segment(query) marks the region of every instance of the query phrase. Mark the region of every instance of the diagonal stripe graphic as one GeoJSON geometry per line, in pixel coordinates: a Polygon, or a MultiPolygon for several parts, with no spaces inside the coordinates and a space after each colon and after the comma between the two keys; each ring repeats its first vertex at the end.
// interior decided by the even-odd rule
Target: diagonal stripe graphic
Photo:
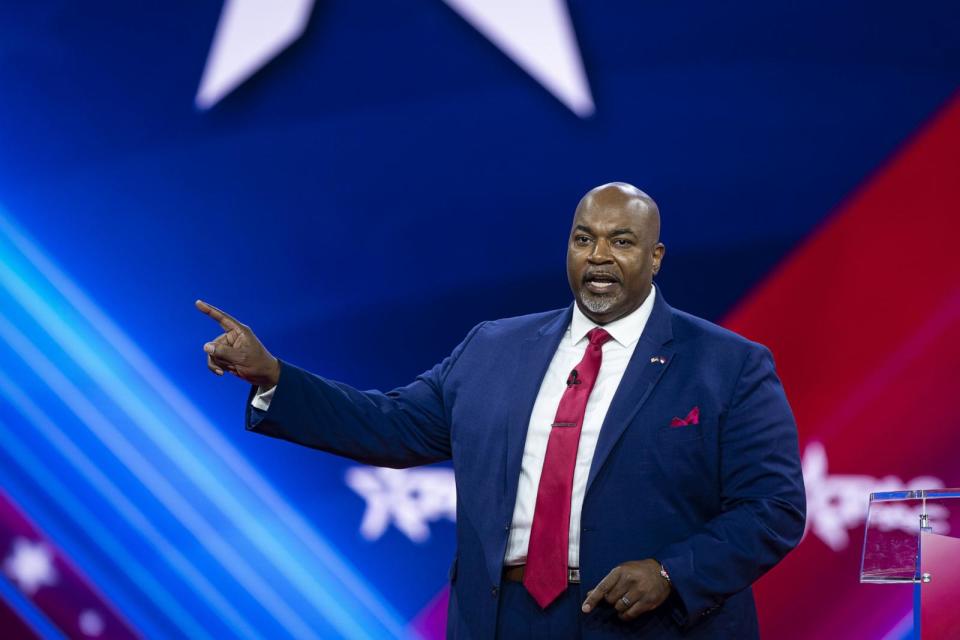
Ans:
{"type": "MultiPolygon", "coordinates": [[[[952,477],[955,462],[937,442],[957,427],[951,399],[960,383],[960,373],[953,364],[960,360],[960,262],[955,257],[955,239],[960,233],[955,204],[960,198],[960,99],[958,94],[884,166],[849,198],[825,224],[730,314],[725,325],[772,347],[800,427],[802,440],[815,438],[830,449],[831,466],[881,475],[892,469],[917,476],[943,473],[952,477]],[[863,455],[869,442],[869,457],[863,455]]],[[[910,596],[897,588],[863,589],[856,581],[858,547],[841,556],[852,580],[841,584],[807,580],[809,566],[842,561],[808,539],[758,586],[763,633],[783,639],[823,636],[842,625],[852,637],[877,637],[902,631],[904,615],[911,605],[910,596]],[[799,600],[822,603],[817,617],[797,621],[785,613],[799,600]],[[850,610],[887,611],[885,616],[850,616],[850,610]]]]}
{"type": "Polygon", "coordinates": [[[13,580],[28,599],[35,605],[65,634],[71,637],[95,636],[110,640],[122,640],[140,637],[114,607],[13,502],[0,490],[0,557],[4,557],[3,568],[7,577],[13,580]]]}
{"type": "MultiPolygon", "coordinates": [[[[43,411],[32,402],[28,395],[0,370],[0,391],[40,434],[54,445],[68,461],[86,477],[96,491],[120,513],[139,535],[143,536],[151,545],[183,578],[196,594],[223,618],[237,637],[258,638],[251,625],[196,567],[153,525],[150,518],[131,502],[120,488],[98,469],[98,465],[93,461],[45,415],[43,411]]],[[[6,324],[0,320],[0,336],[6,341],[9,337],[6,324]]]]}
{"type": "MultiPolygon", "coordinates": [[[[198,438],[253,495],[263,503],[269,513],[292,533],[311,555],[315,557],[340,581],[352,598],[356,599],[367,615],[371,615],[396,637],[404,637],[405,631],[397,613],[388,607],[385,599],[374,593],[361,577],[316,531],[287,501],[282,498],[224,437],[221,433],[155,365],[143,351],[90,299],[27,238],[0,214],[0,229],[15,248],[84,322],[95,329],[112,351],[123,360],[130,374],[142,379],[179,421],[187,425],[189,435],[198,438]]],[[[171,443],[182,452],[192,450],[175,441],[171,443]]]]}
{"type": "Polygon", "coordinates": [[[391,609],[340,556],[290,507],[268,485],[138,350],[117,351],[130,342],[48,259],[7,219],[0,215],[0,249],[9,268],[0,272],[0,287],[25,311],[31,324],[27,331],[41,330],[44,340],[51,340],[70,363],[68,367],[88,377],[84,383],[108,397],[145,439],[134,445],[112,424],[109,418],[86,400],[83,391],[58,370],[60,366],[43,356],[26,335],[6,323],[8,343],[39,376],[153,494],[192,531],[195,539],[250,593],[259,594],[258,601],[272,611],[272,618],[283,622],[292,636],[307,637],[328,623],[343,637],[408,637],[410,633],[391,609]],[[202,514],[181,498],[165,477],[171,473],[197,488],[194,499],[206,500],[214,510],[202,514]],[[207,513],[243,534],[226,545],[207,513]],[[158,456],[143,457],[136,447],[153,447],[158,456]],[[316,628],[314,616],[326,621],[316,628]],[[305,603],[299,611],[292,602],[305,603]],[[264,571],[281,579],[266,578],[264,571]],[[345,606],[343,594],[351,594],[345,606]],[[298,611],[309,612],[303,619],[298,611]]]}
{"type": "MultiPolygon", "coordinates": [[[[20,441],[22,430],[14,431],[0,421],[0,445],[55,503],[65,510],[74,524],[89,532],[116,563],[115,570],[130,575],[152,603],[156,603],[187,638],[211,638],[199,622],[182,606],[181,601],[153,577],[150,571],[125,549],[125,545],[100,523],[98,517],[57,478],[55,473],[20,441]]],[[[194,566],[154,528],[149,519],[133,505],[115,485],[24,395],[0,369],[0,391],[20,412],[28,417],[28,421],[60,450],[68,461],[82,472],[90,481],[140,533],[169,564],[177,569],[199,597],[217,611],[236,637],[255,638],[251,629],[194,566]]],[[[141,626],[150,635],[150,628],[141,626]]]]}

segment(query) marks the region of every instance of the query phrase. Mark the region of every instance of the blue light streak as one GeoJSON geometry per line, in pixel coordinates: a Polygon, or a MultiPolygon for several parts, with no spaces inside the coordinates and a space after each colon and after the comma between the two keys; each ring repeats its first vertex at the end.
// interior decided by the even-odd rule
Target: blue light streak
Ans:
{"type": "Polygon", "coordinates": [[[4,333],[18,354],[71,409],[195,536],[226,569],[285,625],[292,635],[311,636],[311,629],[245,561],[251,550],[261,555],[345,637],[415,637],[395,613],[339,554],[263,479],[123,332],[26,238],[0,210],[0,234],[17,252],[7,253],[0,241],[0,255],[6,265],[20,268],[0,270],[0,283],[25,311],[170,460],[249,542],[242,555],[228,545],[207,522],[93,405],[24,336],[8,325],[4,333]],[[214,475],[215,462],[224,465],[232,474],[214,475]],[[198,447],[190,441],[199,437],[198,447]]]}
{"type": "MultiPolygon", "coordinates": [[[[4,319],[0,317],[0,336],[38,376],[110,450],[195,537],[200,544],[226,568],[231,575],[260,601],[273,617],[286,627],[291,636],[307,638],[316,637],[308,624],[287,605],[276,591],[258,575],[237,550],[227,544],[220,534],[173,486],[148,458],[141,454],[119,430],[37,349],[26,338],[4,319]]],[[[0,274],[0,285],[23,294],[28,292],[18,290],[17,278],[0,274]]]]}
{"type": "MultiPolygon", "coordinates": [[[[253,630],[251,626],[198,570],[152,525],[149,518],[129,500],[121,490],[100,471],[95,463],[88,457],[30,400],[28,396],[0,370],[0,391],[43,437],[51,443],[88,481],[165,559],[204,600],[225,619],[237,637],[255,639],[259,637],[253,630]]],[[[8,325],[0,316],[0,336],[7,340],[8,325]]]]}
{"type": "MultiPolygon", "coordinates": [[[[185,637],[200,640],[213,638],[189,612],[183,608],[175,597],[153,578],[151,574],[137,559],[127,552],[122,543],[109,531],[98,523],[97,519],[67,487],[63,485],[38,457],[33,455],[28,447],[21,443],[13,430],[0,421],[0,446],[15,462],[24,473],[34,479],[37,485],[84,530],[90,533],[106,551],[121,572],[126,573],[167,616],[171,618],[185,637]]],[[[8,397],[18,394],[19,390],[12,389],[9,379],[0,369],[0,387],[8,397]]],[[[147,620],[134,620],[135,626],[149,637],[159,637],[158,633],[151,629],[147,620]]],[[[55,532],[45,527],[45,532],[57,543],[55,532]]],[[[62,444],[72,449],[73,445],[69,441],[62,444]]]]}
{"type": "Polygon", "coordinates": [[[66,640],[64,636],[42,612],[15,587],[4,578],[0,577],[0,596],[37,635],[45,640],[66,640]]]}

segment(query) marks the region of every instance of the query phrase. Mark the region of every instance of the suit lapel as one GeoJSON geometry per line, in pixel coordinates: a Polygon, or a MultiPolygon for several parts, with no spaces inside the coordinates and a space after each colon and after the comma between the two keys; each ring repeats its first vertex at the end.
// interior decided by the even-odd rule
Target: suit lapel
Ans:
{"type": "MultiPolygon", "coordinates": [[[[499,491],[503,498],[500,502],[499,522],[493,521],[496,530],[491,534],[495,536],[501,532],[509,529],[515,505],[523,453],[530,416],[543,378],[570,321],[572,306],[558,314],[539,328],[534,335],[519,344],[515,369],[507,392],[512,401],[507,416],[504,461],[505,472],[502,485],[490,487],[492,491],[499,491]]],[[[488,573],[493,584],[499,583],[508,536],[504,533],[499,538],[497,547],[489,550],[485,555],[488,573]]]]}
{"type": "Polygon", "coordinates": [[[651,315],[637,345],[604,419],[592,461],[586,488],[587,494],[594,480],[619,439],[636,414],[641,408],[672,361],[675,351],[668,343],[672,341],[672,310],[666,302],[658,288],[651,315]]]}
{"type": "Polygon", "coordinates": [[[506,450],[506,471],[503,490],[506,525],[510,524],[515,504],[523,454],[529,422],[533,407],[543,379],[561,340],[570,322],[572,311],[572,304],[567,310],[541,327],[537,334],[520,344],[518,365],[511,390],[512,404],[507,427],[506,450]]]}

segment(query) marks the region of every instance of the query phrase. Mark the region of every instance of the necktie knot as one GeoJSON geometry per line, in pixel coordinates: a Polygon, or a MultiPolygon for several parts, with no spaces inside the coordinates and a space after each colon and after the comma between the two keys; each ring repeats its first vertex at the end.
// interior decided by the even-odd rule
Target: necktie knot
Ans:
{"type": "Polygon", "coordinates": [[[600,327],[596,327],[589,331],[587,335],[591,346],[601,346],[611,339],[612,337],[607,331],[600,327]]]}

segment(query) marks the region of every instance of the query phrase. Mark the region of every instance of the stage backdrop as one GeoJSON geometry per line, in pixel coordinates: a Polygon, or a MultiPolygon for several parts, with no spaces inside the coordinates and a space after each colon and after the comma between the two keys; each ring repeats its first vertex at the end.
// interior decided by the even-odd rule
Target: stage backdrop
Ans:
{"type": "MultiPolygon", "coordinates": [[[[411,1],[209,0],[198,2],[6,3],[0,11],[0,597],[3,634],[83,637],[438,638],[442,630],[448,566],[454,553],[455,496],[451,468],[379,470],[243,432],[244,384],[208,374],[201,347],[218,329],[192,307],[198,296],[225,308],[252,327],[278,357],[363,388],[391,389],[435,364],[479,321],[566,306],[570,300],[563,267],[568,225],[579,196],[597,183],[624,179],[648,191],[660,203],[667,254],[658,282],[669,303],[732,328],[771,347],[798,420],[808,497],[808,531],[798,550],[757,585],[763,632],[768,638],[904,638],[910,634],[910,590],[857,584],[866,497],[871,490],[959,485],[960,267],[955,251],[960,227],[960,5],[956,1],[775,3],[416,0],[411,1]]],[[[915,527],[917,514],[904,511],[890,527],[915,527]]]]}

